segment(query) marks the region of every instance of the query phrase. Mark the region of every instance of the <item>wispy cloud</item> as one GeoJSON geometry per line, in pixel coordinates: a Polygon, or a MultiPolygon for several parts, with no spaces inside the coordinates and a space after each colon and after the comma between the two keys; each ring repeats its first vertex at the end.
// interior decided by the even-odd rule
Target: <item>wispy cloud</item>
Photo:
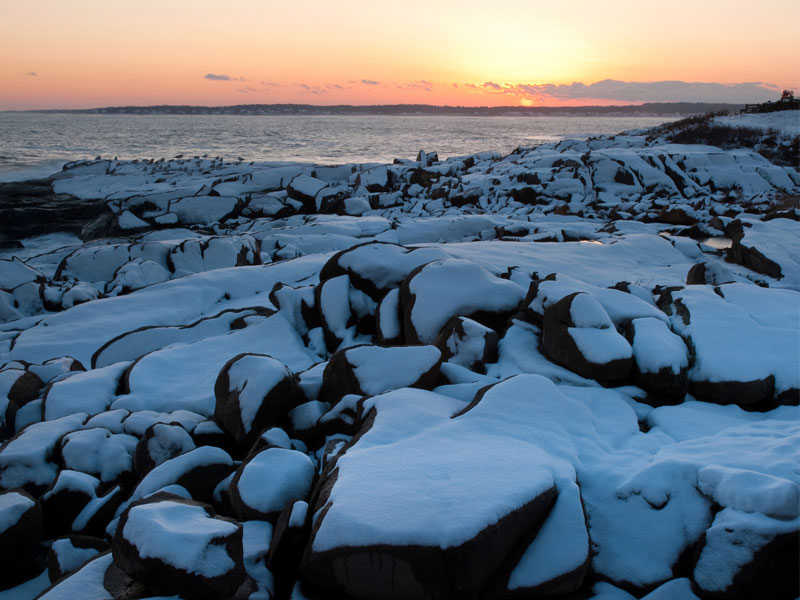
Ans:
{"type": "Polygon", "coordinates": [[[202,78],[212,81],[238,81],[242,82],[245,81],[249,81],[245,78],[241,77],[232,77],[226,74],[220,74],[208,73],[202,78]]]}
{"type": "Polygon", "coordinates": [[[307,83],[301,83],[297,84],[294,84],[294,86],[300,88],[300,93],[304,95],[323,95],[327,94],[329,90],[324,86],[305,84],[307,83]]]}
{"type": "Polygon", "coordinates": [[[428,80],[419,80],[409,83],[396,83],[395,86],[397,89],[406,90],[416,90],[430,92],[433,90],[433,83],[428,80]]]}
{"type": "Polygon", "coordinates": [[[380,82],[378,81],[366,79],[361,79],[360,82],[365,85],[375,86],[380,85],[380,82]]]}
{"type": "Polygon", "coordinates": [[[775,86],[761,82],[734,83],[667,81],[645,82],[630,82],[609,79],[589,84],[578,82],[570,84],[554,84],[504,83],[486,82],[482,84],[466,84],[465,86],[479,93],[499,94],[517,96],[544,102],[555,100],[598,100],[628,102],[720,102],[743,103],[774,99],[779,89],[775,86]]]}
{"type": "Polygon", "coordinates": [[[32,71],[29,72],[25,73],[26,76],[37,77],[39,73],[32,71]]]}

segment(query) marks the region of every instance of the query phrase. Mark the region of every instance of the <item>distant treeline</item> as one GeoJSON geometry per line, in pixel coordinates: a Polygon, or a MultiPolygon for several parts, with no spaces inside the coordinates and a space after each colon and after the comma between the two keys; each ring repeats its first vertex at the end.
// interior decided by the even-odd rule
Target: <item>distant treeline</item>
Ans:
{"type": "Polygon", "coordinates": [[[365,106],[345,105],[325,106],[301,104],[253,104],[216,107],[179,105],[133,106],[80,109],[62,109],[27,111],[26,112],[67,114],[125,114],[212,115],[426,115],[449,116],[640,116],[691,115],[712,112],[739,112],[745,105],[725,103],[697,103],[679,102],[675,103],[648,103],[636,105],[563,107],[512,107],[506,106],[484,107],[442,106],[419,104],[372,105],[365,106]]]}

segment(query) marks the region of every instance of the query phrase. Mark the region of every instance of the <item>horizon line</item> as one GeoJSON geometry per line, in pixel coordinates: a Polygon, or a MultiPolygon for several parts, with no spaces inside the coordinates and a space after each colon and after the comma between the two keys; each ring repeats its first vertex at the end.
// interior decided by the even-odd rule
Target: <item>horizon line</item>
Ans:
{"type": "Polygon", "coordinates": [[[190,104],[150,104],[142,105],[134,104],[84,107],[78,108],[61,108],[57,107],[29,109],[0,109],[1,113],[29,113],[61,111],[66,112],[132,109],[180,108],[203,109],[227,109],[247,107],[306,107],[318,109],[347,108],[363,109],[376,108],[397,108],[408,107],[442,109],[480,110],[533,111],[542,109],[563,110],[571,110],[600,109],[607,110],[616,108],[627,109],[647,106],[694,105],[705,105],[739,107],[746,103],[734,102],[686,101],[658,101],[608,105],[600,104],[574,105],[540,105],[534,106],[488,105],[472,106],[464,105],[405,103],[367,104],[341,104],[277,103],[255,103],[212,105],[190,104]]]}

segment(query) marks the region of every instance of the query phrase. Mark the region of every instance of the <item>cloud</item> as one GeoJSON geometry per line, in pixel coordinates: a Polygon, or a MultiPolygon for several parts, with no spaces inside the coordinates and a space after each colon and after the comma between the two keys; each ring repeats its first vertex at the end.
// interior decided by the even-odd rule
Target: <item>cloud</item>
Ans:
{"type": "Polygon", "coordinates": [[[374,80],[362,79],[359,82],[365,85],[375,86],[380,85],[380,82],[374,80]]]}
{"type": "Polygon", "coordinates": [[[314,95],[324,95],[328,93],[328,90],[325,86],[311,85],[303,83],[294,84],[295,87],[301,88],[301,94],[305,95],[309,94],[314,95]]]}
{"type": "Polygon", "coordinates": [[[237,92],[245,94],[258,92],[259,91],[255,88],[248,86],[246,87],[237,89],[237,92]]]}
{"type": "Polygon", "coordinates": [[[432,92],[433,83],[428,80],[419,80],[409,83],[399,83],[395,84],[395,87],[402,90],[419,90],[428,92],[432,92]]]}
{"type": "Polygon", "coordinates": [[[589,84],[578,82],[570,84],[535,84],[521,83],[517,84],[486,82],[480,85],[470,84],[466,85],[483,93],[495,93],[518,96],[543,102],[550,100],[599,100],[625,102],[714,102],[747,103],[775,99],[779,89],[775,86],[761,82],[752,82],[728,84],[712,82],[661,81],[651,82],[630,82],[608,79],[589,84]]]}
{"type": "Polygon", "coordinates": [[[31,71],[24,74],[27,76],[35,77],[38,76],[38,73],[36,72],[31,71]]]}
{"type": "Polygon", "coordinates": [[[248,81],[248,79],[241,77],[232,77],[226,74],[220,74],[208,73],[202,78],[212,81],[242,81],[240,82],[248,81]]]}

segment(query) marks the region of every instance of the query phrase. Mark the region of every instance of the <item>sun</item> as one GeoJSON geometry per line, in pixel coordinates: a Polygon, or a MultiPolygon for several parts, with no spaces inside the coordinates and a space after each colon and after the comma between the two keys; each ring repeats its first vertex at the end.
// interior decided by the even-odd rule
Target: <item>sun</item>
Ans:
{"type": "Polygon", "coordinates": [[[531,99],[525,98],[524,98],[519,101],[522,106],[529,107],[534,105],[534,103],[531,99]]]}

